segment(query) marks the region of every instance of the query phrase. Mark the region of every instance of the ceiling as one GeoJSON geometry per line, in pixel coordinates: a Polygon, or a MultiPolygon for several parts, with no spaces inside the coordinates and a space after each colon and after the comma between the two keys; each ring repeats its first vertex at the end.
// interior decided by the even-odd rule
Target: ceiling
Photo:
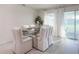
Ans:
{"type": "Polygon", "coordinates": [[[45,9],[58,8],[68,6],[73,4],[27,4],[25,5],[35,9],[45,9]]]}

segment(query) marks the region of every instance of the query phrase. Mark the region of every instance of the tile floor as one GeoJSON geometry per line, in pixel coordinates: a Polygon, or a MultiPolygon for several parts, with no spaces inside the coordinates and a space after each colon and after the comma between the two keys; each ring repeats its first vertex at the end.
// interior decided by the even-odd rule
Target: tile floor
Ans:
{"type": "Polygon", "coordinates": [[[66,39],[63,39],[59,40],[53,44],[50,48],[47,48],[49,49],[44,52],[41,52],[33,48],[30,52],[26,53],[29,54],[78,54],[79,53],[78,48],[78,41],[76,40],[66,39]]]}

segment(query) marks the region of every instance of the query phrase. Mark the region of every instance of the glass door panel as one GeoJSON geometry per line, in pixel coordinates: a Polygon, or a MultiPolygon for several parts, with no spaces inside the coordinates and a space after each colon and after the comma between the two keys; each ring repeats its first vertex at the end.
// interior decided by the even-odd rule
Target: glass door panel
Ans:
{"type": "Polygon", "coordinates": [[[76,11],[76,36],[75,34],[77,40],[78,38],[79,40],[79,11],[76,11]]]}
{"type": "Polygon", "coordinates": [[[72,11],[69,11],[71,12],[64,12],[64,25],[66,36],[66,37],[70,39],[74,39],[75,37],[74,38],[74,34],[75,28],[74,30],[75,26],[74,28],[74,20],[75,22],[74,18],[75,20],[74,13],[76,12],[72,11]]]}

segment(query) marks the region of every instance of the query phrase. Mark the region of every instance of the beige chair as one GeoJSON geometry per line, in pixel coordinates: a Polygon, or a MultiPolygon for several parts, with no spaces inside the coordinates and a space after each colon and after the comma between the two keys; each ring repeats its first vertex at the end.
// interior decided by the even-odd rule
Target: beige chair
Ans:
{"type": "Polygon", "coordinates": [[[20,28],[16,28],[13,30],[14,36],[15,40],[14,38],[15,46],[15,53],[22,54],[20,53],[25,53],[31,50],[32,48],[32,38],[30,37],[22,38],[22,36],[20,28]]]}
{"type": "Polygon", "coordinates": [[[47,25],[44,26],[42,26],[40,30],[40,33],[33,39],[34,45],[35,48],[41,50],[41,51],[45,51],[48,47],[49,48],[50,45],[53,44],[53,37],[52,34],[53,34],[52,31],[54,30],[47,25]]]}

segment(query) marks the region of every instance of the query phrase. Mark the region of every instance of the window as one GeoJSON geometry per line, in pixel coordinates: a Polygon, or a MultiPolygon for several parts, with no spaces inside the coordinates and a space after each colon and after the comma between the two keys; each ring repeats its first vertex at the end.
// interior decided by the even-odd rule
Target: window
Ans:
{"type": "Polygon", "coordinates": [[[48,25],[53,26],[54,24],[54,20],[55,18],[54,13],[48,13],[50,14],[45,14],[44,25],[48,25]]]}

